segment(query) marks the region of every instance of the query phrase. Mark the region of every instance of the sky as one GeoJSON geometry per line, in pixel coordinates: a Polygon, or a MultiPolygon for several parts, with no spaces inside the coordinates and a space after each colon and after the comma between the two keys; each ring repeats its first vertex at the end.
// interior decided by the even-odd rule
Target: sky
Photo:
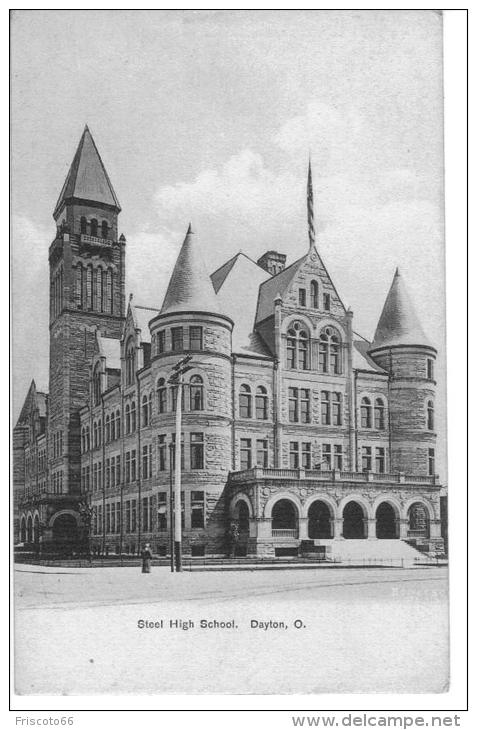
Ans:
{"type": "MultiPolygon", "coordinates": [[[[127,292],[133,292],[136,303],[161,306],[174,261],[191,220],[211,272],[240,250],[255,259],[270,248],[285,253],[289,264],[307,251],[306,179],[309,154],[312,160],[317,246],[342,299],[354,312],[354,330],[371,340],[396,267],[400,269],[426,332],[439,350],[437,420],[442,429],[445,423],[445,306],[443,178],[442,19],[439,11],[12,11],[12,199],[13,411],[16,418],[33,376],[40,390],[48,385],[48,248],[56,233],[52,213],[86,122],[90,128],[122,207],[119,229],[127,238],[127,292]]],[[[441,474],[445,468],[445,443],[438,448],[441,474]]]]}

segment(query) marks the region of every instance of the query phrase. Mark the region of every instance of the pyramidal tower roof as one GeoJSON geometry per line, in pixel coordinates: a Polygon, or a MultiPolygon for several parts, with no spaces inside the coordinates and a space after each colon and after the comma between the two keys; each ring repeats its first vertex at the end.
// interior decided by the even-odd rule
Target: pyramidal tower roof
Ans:
{"type": "Polygon", "coordinates": [[[175,265],[167,290],[161,310],[161,314],[177,312],[196,311],[215,313],[219,313],[219,306],[211,280],[205,268],[197,238],[190,224],[175,265]]]}
{"type": "Polygon", "coordinates": [[[381,314],[370,350],[403,345],[419,345],[432,347],[422,328],[407,290],[398,269],[397,268],[381,314]]]}
{"type": "Polygon", "coordinates": [[[107,205],[113,207],[119,212],[121,208],[92,136],[89,129],[86,125],[84,130],[54,211],[55,218],[63,203],[69,199],[74,198],[107,205]]]}

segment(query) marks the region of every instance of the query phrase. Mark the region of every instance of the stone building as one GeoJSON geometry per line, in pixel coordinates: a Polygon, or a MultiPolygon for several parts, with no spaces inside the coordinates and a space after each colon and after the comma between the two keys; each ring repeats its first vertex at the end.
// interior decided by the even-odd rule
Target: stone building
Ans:
{"type": "Polygon", "coordinates": [[[84,132],[54,212],[57,229],[50,251],[50,380],[48,396],[31,387],[14,432],[14,486],[18,541],[44,550],[83,548],[87,535],[95,553],[135,554],[146,540],[158,555],[169,554],[171,517],[170,486],[174,455],[176,386],[169,384],[174,365],[187,354],[192,356],[184,387],[182,423],[182,524],[185,555],[224,554],[230,547],[231,525],[237,525],[235,554],[289,555],[326,549],[338,555],[345,541],[359,541],[361,553],[371,555],[381,540],[413,544],[432,551],[441,549],[440,486],[435,470],[436,444],[434,408],[436,351],[425,335],[397,269],[371,343],[353,332],[353,312],[345,307],[313,242],[304,249],[304,255],[286,267],[286,255],[269,250],[256,262],[240,252],[210,275],[204,268],[197,234],[189,227],[160,309],[137,305],[131,295],[126,309],[125,290],[126,237],[117,235],[120,206],[88,128],[84,132]],[[90,507],[91,526],[85,514],[85,504],[90,507]]]}

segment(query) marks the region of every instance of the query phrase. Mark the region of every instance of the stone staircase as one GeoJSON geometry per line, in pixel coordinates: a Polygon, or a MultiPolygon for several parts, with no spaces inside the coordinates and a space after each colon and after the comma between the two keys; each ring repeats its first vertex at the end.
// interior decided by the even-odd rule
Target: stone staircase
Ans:
{"type": "Polygon", "coordinates": [[[320,540],[318,544],[327,546],[326,558],[337,562],[361,565],[373,564],[394,565],[398,567],[408,567],[418,564],[427,564],[432,562],[430,558],[409,545],[405,541],[397,539],[382,540],[374,539],[370,540],[366,539],[344,539],[340,540],[320,540]]]}

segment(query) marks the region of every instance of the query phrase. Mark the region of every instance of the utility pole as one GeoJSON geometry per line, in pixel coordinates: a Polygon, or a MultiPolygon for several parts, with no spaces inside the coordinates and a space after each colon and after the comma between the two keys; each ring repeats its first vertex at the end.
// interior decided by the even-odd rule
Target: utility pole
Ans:
{"type": "Polygon", "coordinates": [[[175,470],[174,493],[174,540],[175,566],[176,572],[182,572],[182,533],[181,510],[181,455],[182,405],[183,375],[193,368],[187,364],[192,360],[192,355],[188,355],[173,366],[173,372],[168,382],[172,385],[177,387],[175,429],[175,470]]]}

